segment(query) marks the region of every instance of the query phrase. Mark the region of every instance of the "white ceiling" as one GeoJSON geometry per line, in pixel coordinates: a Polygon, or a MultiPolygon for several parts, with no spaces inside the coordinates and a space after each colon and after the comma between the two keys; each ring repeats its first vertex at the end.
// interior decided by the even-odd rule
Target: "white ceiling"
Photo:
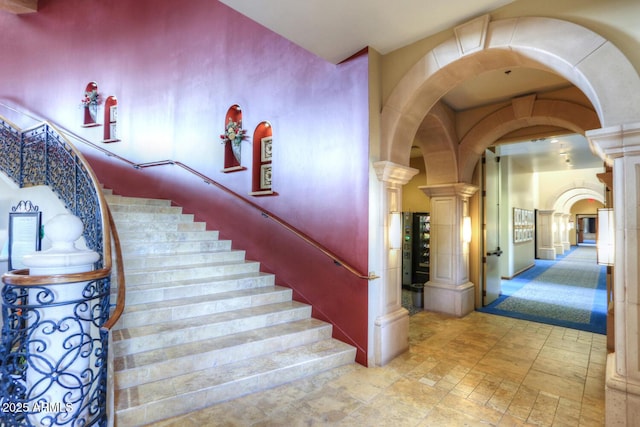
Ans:
{"type": "MultiPolygon", "coordinates": [[[[339,63],[366,47],[372,47],[383,55],[409,44],[465,22],[513,2],[513,0],[267,0],[219,0],[232,8],[329,62],[339,63]]],[[[459,85],[443,97],[443,101],[457,111],[506,100],[525,94],[550,90],[571,85],[566,80],[551,72],[526,68],[512,68],[484,73],[459,85]]],[[[598,167],[602,166],[602,161],[592,155],[585,138],[579,135],[564,136],[564,147],[570,150],[570,163],[557,153],[560,145],[527,141],[501,146],[502,155],[514,156],[516,161],[533,171],[565,170],[598,167]]]]}
{"type": "Polygon", "coordinates": [[[519,142],[511,144],[502,144],[496,147],[496,153],[501,156],[507,156],[524,169],[533,172],[544,172],[570,170],[589,168],[599,168],[603,166],[603,161],[591,153],[588,142],[582,135],[570,134],[519,142]]]}
{"type": "Polygon", "coordinates": [[[460,24],[512,2],[512,0],[310,0],[219,0],[237,11],[330,62],[337,63],[351,56],[366,47],[371,47],[381,53],[385,54],[446,29],[460,24]]]}

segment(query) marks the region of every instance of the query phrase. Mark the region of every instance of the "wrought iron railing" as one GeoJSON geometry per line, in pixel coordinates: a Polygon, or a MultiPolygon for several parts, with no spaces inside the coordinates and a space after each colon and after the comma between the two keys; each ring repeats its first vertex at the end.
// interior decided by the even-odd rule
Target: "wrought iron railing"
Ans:
{"type": "MultiPolygon", "coordinates": [[[[0,169],[21,187],[47,185],[58,195],[68,210],[83,221],[86,246],[101,255],[92,272],[31,277],[28,270],[16,270],[3,275],[2,310],[3,325],[0,346],[0,425],[13,426],[106,426],[108,422],[107,403],[112,390],[108,390],[108,363],[109,329],[117,320],[124,305],[124,277],[118,277],[118,304],[110,319],[111,245],[111,231],[113,226],[108,208],[96,179],[81,154],[50,123],[41,123],[24,131],[0,116],[0,169]],[[58,292],[60,288],[77,290],[73,292],[58,292]]],[[[122,270],[116,233],[113,229],[118,267],[122,270]]]]}

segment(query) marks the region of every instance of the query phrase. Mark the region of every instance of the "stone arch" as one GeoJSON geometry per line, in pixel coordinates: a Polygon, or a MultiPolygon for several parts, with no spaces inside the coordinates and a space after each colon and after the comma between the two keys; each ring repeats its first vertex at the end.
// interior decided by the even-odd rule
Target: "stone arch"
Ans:
{"type": "Polygon", "coordinates": [[[548,198],[545,205],[556,212],[569,213],[571,206],[578,201],[586,199],[592,199],[596,200],[604,205],[606,200],[603,186],[598,186],[592,183],[584,182],[572,182],[564,185],[548,198]]]}
{"type": "Polygon", "coordinates": [[[557,100],[536,100],[529,96],[530,105],[525,109],[526,113],[521,113],[522,109],[517,106],[522,105],[517,98],[511,104],[500,109],[489,115],[477,123],[464,137],[460,142],[458,150],[459,169],[460,173],[459,180],[463,182],[470,182],[475,166],[485,150],[489,145],[510,132],[527,126],[544,125],[551,125],[562,128],[584,135],[587,130],[594,129],[600,126],[598,118],[594,111],[581,105],[567,101],[557,100]]]}
{"type": "Polygon", "coordinates": [[[458,141],[455,129],[454,112],[444,104],[439,101],[429,113],[418,129],[414,144],[419,147],[422,151],[426,169],[430,172],[426,183],[430,185],[453,182],[457,179],[458,173],[458,162],[455,154],[458,141]],[[423,154],[428,152],[427,157],[423,154]]]}
{"type": "Polygon", "coordinates": [[[408,151],[419,127],[430,110],[450,89],[480,73],[508,66],[520,66],[550,70],[562,76],[579,88],[591,102],[598,116],[601,128],[635,122],[640,114],[640,78],[631,63],[612,43],[585,27],[558,19],[538,17],[522,17],[489,22],[489,16],[485,15],[455,28],[455,36],[425,54],[402,78],[385,103],[381,115],[381,159],[404,165],[408,164],[408,151]],[[619,84],[610,85],[610,75],[615,75],[619,84]]]}

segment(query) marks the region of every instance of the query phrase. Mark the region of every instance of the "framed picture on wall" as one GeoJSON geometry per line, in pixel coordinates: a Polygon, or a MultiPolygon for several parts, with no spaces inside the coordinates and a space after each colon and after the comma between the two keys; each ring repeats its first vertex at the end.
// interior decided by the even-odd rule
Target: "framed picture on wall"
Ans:
{"type": "Polygon", "coordinates": [[[264,164],[266,165],[261,165],[260,172],[260,188],[264,190],[265,189],[270,189],[272,186],[272,168],[271,164],[264,164]]]}
{"type": "Polygon", "coordinates": [[[520,243],[533,241],[535,224],[534,219],[535,211],[518,208],[513,208],[513,243],[520,243]]]}
{"type": "Polygon", "coordinates": [[[273,137],[269,136],[261,139],[261,162],[267,162],[272,160],[272,138],[273,137]]]}

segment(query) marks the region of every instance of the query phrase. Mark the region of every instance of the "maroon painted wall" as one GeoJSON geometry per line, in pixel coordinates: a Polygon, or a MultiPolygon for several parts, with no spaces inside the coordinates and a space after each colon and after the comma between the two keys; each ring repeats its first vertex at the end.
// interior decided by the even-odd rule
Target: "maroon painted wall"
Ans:
{"type": "MultiPolygon", "coordinates": [[[[87,82],[97,81],[102,100],[113,94],[119,101],[118,137],[122,140],[104,147],[136,163],[168,159],[181,161],[279,216],[365,273],[367,269],[368,201],[368,61],[366,53],[339,65],[329,64],[214,0],[40,0],[38,14],[16,16],[0,12],[2,66],[0,70],[0,101],[17,105],[94,142],[102,140],[103,128],[82,128],[81,98],[87,82]],[[273,190],[279,194],[274,197],[251,198],[251,133],[263,119],[273,125],[273,190]],[[242,162],[247,171],[223,174],[223,147],[218,136],[224,132],[224,116],[233,103],[242,106],[244,127],[249,133],[248,142],[243,143],[242,162]]],[[[264,271],[275,272],[277,283],[294,288],[295,298],[313,304],[315,316],[333,322],[335,336],[358,347],[357,361],[366,365],[367,343],[367,281],[355,278],[314,249],[250,208],[173,166],[139,171],[82,145],[76,144],[91,161],[100,180],[120,194],[169,198],[234,242],[234,247],[247,250],[248,258],[261,261],[264,271]]],[[[104,111],[97,110],[100,123],[104,111]]]]}

